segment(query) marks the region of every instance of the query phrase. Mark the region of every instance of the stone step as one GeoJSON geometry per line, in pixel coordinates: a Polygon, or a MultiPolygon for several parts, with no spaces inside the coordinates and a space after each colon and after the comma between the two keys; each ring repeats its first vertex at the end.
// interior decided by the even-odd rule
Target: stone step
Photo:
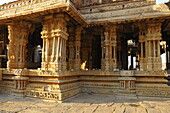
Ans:
{"type": "Polygon", "coordinates": [[[168,77],[166,77],[164,78],[168,80],[167,84],[168,84],[169,87],[170,85],[170,75],[168,71],[168,77]]]}

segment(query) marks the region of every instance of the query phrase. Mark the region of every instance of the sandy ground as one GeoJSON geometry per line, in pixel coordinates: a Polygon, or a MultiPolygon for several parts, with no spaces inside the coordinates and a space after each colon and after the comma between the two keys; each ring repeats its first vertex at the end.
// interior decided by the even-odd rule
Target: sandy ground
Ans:
{"type": "Polygon", "coordinates": [[[26,97],[25,98],[4,94],[0,94],[0,113],[170,113],[170,98],[169,100],[165,98],[133,98],[117,97],[111,96],[93,95],[89,95],[85,94],[77,96],[71,99],[70,99],[63,103],[59,103],[51,101],[26,97]]]}

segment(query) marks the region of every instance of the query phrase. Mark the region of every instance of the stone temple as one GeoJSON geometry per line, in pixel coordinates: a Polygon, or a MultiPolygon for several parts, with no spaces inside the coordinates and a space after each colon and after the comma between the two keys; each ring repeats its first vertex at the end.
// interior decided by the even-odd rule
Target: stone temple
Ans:
{"type": "Polygon", "coordinates": [[[47,99],[51,99],[57,101],[63,101],[69,98],[83,93],[135,97],[158,97],[170,98],[170,86],[168,86],[168,73],[170,69],[170,3],[162,4],[156,4],[154,0],[19,0],[11,3],[1,5],[0,8],[0,89],[1,93],[8,93],[22,96],[26,96],[47,99]],[[162,60],[166,60],[166,64],[162,64],[162,60]],[[164,53],[166,57],[162,58],[161,57],[164,53]],[[162,65],[166,66],[163,71],[162,65]]]}

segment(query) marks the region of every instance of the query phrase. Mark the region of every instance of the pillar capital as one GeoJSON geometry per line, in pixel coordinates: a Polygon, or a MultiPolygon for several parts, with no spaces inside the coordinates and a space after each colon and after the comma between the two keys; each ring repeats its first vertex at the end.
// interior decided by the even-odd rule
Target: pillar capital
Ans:
{"type": "Polygon", "coordinates": [[[147,24],[144,22],[140,22],[138,23],[139,31],[139,42],[141,43],[145,41],[146,37],[147,28],[147,24]]]}
{"type": "Polygon", "coordinates": [[[110,24],[107,24],[103,26],[104,28],[104,32],[109,32],[110,28],[110,24]]]}
{"type": "Polygon", "coordinates": [[[162,40],[162,39],[161,36],[162,38],[161,29],[162,23],[161,22],[151,21],[147,23],[147,32],[146,39],[149,40],[162,40]]]}
{"type": "Polygon", "coordinates": [[[76,26],[75,35],[75,40],[80,40],[81,38],[80,39],[81,35],[83,28],[82,26],[76,26]]]}

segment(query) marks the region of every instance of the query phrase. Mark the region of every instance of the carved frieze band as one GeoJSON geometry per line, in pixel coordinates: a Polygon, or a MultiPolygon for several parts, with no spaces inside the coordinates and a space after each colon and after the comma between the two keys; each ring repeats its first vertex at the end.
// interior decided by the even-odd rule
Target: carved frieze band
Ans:
{"type": "Polygon", "coordinates": [[[36,91],[27,91],[25,92],[26,96],[28,96],[35,97],[49,99],[53,99],[58,100],[59,98],[59,94],[50,92],[46,92],[36,91]]]}

